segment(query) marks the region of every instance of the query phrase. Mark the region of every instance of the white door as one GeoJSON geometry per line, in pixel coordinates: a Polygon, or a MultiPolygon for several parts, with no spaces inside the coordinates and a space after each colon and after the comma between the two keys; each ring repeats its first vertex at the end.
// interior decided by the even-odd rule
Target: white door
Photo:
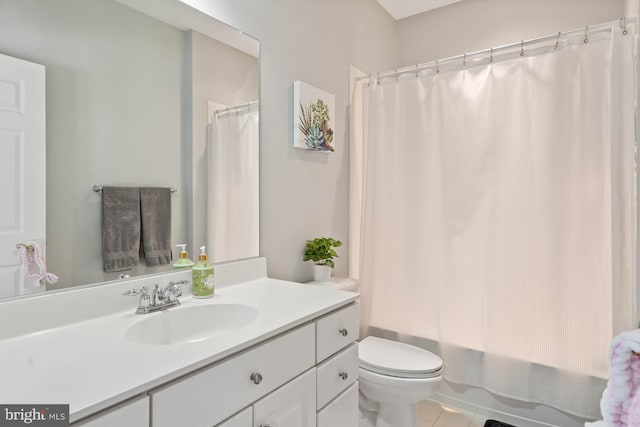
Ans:
{"type": "Polygon", "coordinates": [[[313,368],[265,397],[254,404],[254,427],[316,427],[316,369],[313,368]]]}
{"type": "Polygon", "coordinates": [[[44,251],[46,216],[46,204],[45,101],[45,70],[44,66],[0,54],[0,298],[44,290],[44,286],[40,287],[33,283],[25,283],[24,277],[16,244],[29,240],[41,240],[44,251]]]}

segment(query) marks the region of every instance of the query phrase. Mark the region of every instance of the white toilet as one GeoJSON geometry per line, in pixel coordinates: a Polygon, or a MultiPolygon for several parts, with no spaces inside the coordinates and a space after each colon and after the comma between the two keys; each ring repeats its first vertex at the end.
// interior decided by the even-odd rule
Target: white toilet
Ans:
{"type": "Polygon", "coordinates": [[[402,343],[370,336],[362,340],[359,344],[359,373],[361,400],[361,407],[365,410],[375,410],[377,405],[376,427],[417,427],[417,420],[416,413],[417,403],[429,397],[437,391],[442,380],[443,360],[436,355],[420,348],[402,343]]]}
{"type": "MultiPolygon", "coordinates": [[[[360,426],[391,427],[417,427],[416,407],[417,403],[429,397],[437,391],[442,380],[443,362],[441,358],[430,352],[411,345],[370,336],[363,339],[359,344],[359,381],[361,414],[366,413],[366,417],[362,415],[360,426]],[[373,415],[374,421],[367,416],[373,415]]],[[[342,290],[357,292],[359,288],[359,281],[349,278],[333,278],[328,282],[310,282],[311,284],[327,286],[342,290]]]]}

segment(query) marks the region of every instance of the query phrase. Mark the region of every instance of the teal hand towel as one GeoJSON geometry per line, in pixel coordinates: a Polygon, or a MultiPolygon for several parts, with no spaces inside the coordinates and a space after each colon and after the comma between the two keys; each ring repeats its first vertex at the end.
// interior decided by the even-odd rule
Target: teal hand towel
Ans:
{"type": "Polygon", "coordinates": [[[105,272],[128,270],[138,265],[140,237],[140,192],[138,187],[103,187],[102,194],[102,244],[103,266],[105,272]]]}
{"type": "Polygon", "coordinates": [[[171,193],[170,188],[140,187],[140,204],[142,235],[142,250],[146,265],[151,266],[165,265],[170,264],[172,259],[171,242],[171,193]]]}

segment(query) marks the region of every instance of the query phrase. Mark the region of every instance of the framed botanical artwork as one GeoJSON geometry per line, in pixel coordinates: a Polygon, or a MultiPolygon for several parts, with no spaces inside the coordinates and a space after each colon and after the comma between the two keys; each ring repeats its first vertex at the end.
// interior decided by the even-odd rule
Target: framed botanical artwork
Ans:
{"type": "Polygon", "coordinates": [[[335,97],[331,94],[300,81],[294,81],[294,147],[303,149],[327,152],[331,152],[335,151],[334,125],[335,109],[335,97]]]}

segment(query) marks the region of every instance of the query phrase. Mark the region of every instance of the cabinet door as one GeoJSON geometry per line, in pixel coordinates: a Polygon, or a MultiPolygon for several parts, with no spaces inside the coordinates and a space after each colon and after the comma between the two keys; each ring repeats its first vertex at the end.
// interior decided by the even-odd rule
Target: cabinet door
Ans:
{"type": "Polygon", "coordinates": [[[354,427],[358,426],[359,420],[359,411],[358,406],[359,402],[358,385],[360,383],[356,382],[318,413],[318,418],[317,427],[354,427]]]}
{"type": "Polygon", "coordinates": [[[110,409],[106,410],[79,422],[73,424],[73,427],[111,427],[115,426],[122,427],[149,427],[149,397],[145,396],[140,398],[129,401],[110,409]]]}
{"type": "Polygon", "coordinates": [[[293,380],[254,404],[254,427],[265,427],[269,426],[276,427],[316,427],[316,371],[313,367],[312,369],[293,380]]]}
{"type": "Polygon", "coordinates": [[[252,427],[253,423],[253,414],[252,407],[249,407],[244,410],[228,419],[222,423],[215,427],[252,427]]]}

